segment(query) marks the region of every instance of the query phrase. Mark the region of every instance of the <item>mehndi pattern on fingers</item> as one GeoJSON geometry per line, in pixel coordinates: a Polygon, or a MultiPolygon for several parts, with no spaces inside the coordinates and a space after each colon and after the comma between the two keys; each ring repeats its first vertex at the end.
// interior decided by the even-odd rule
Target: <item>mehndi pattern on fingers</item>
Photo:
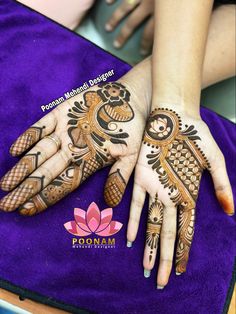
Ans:
{"type": "Polygon", "coordinates": [[[43,130],[47,127],[45,126],[40,127],[34,126],[32,127],[31,127],[20,136],[12,145],[10,149],[10,154],[13,156],[17,156],[21,154],[26,150],[31,147],[31,146],[42,138],[42,136],[43,130]]]}
{"type": "Polygon", "coordinates": [[[179,213],[178,237],[178,241],[176,253],[176,273],[180,274],[186,271],[187,264],[189,256],[189,253],[194,234],[195,213],[195,209],[188,210],[184,210],[180,208],[179,213]]]}
{"type": "Polygon", "coordinates": [[[120,169],[117,169],[117,170],[109,174],[105,187],[104,193],[104,197],[106,202],[109,206],[113,207],[117,206],[121,199],[124,193],[126,185],[126,182],[121,173],[120,169]]]}
{"type": "Polygon", "coordinates": [[[68,167],[56,178],[38,194],[24,204],[19,208],[19,213],[23,215],[31,216],[43,211],[63,198],[73,191],[84,181],[98,169],[98,166],[95,159],[92,159],[86,162],[83,160],[79,167],[77,164],[72,164],[68,167]]]}
{"type": "Polygon", "coordinates": [[[162,202],[158,200],[158,195],[156,194],[154,199],[149,208],[148,213],[147,229],[146,234],[146,243],[150,249],[149,258],[149,262],[151,262],[153,257],[153,252],[154,248],[155,250],[157,249],[163,220],[163,210],[164,208],[162,202]]]}
{"type": "Polygon", "coordinates": [[[39,177],[30,176],[18,187],[13,191],[0,200],[0,209],[4,210],[5,211],[13,211],[35,194],[41,190],[43,189],[44,177],[45,176],[39,177]]]}
{"type": "Polygon", "coordinates": [[[25,177],[32,173],[34,169],[38,168],[38,161],[39,157],[42,153],[38,152],[34,154],[28,154],[23,157],[10,171],[8,171],[6,175],[1,179],[0,184],[1,189],[5,191],[9,191],[16,187],[25,177]]]}

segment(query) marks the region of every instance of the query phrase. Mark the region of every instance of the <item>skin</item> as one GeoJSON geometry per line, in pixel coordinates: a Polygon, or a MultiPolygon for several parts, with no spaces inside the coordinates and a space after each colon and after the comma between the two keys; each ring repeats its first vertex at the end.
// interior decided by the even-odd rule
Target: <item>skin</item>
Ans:
{"type": "Polygon", "coordinates": [[[145,61],[132,70],[116,83],[108,83],[102,86],[96,86],[66,101],[33,125],[13,143],[9,152],[14,156],[19,156],[30,148],[29,152],[20,160],[18,164],[3,177],[0,183],[2,189],[9,192],[5,197],[0,200],[0,209],[9,212],[19,209],[20,213],[24,215],[33,215],[43,211],[49,206],[53,204],[71,192],[96,171],[108,165],[112,165],[105,188],[104,198],[110,206],[116,206],[120,201],[130,176],[136,163],[146,119],[149,111],[150,97],[151,93],[150,88],[146,88],[146,93],[142,91],[142,85],[146,81],[150,81],[150,63],[145,61]],[[142,80],[134,79],[142,75],[142,80]]]}
{"type": "MultiPolygon", "coordinates": [[[[71,152],[68,148],[71,143],[71,139],[68,133],[68,111],[74,106],[74,102],[83,99],[83,94],[82,94],[71,99],[69,103],[62,104],[34,125],[38,127],[31,130],[31,137],[27,137],[29,146],[19,149],[19,145],[13,145],[10,151],[12,155],[16,156],[24,152],[25,149],[32,148],[27,154],[26,163],[28,166],[27,171],[13,180],[9,178],[9,172],[0,183],[3,190],[12,190],[18,183],[23,182],[28,175],[35,178],[31,182],[34,191],[28,189],[26,193],[31,193],[21,203],[7,208],[2,206],[2,202],[0,203],[3,210],[11,211],[20,206],[20,213],[24,215],[32,215],[38,212],[37,207],[33,209],[29,200],[31,196],[41,193],[42,189],[50,185],[57,175],[57,183],[63,182],[60,176],[60,174],[70,174],[74,177],[75,168],[70,169],[65,173],[63,169],[68,168],[72,157],[71,152]],[[45,136],[53,134],[54,140],[45,136]],[[53,167],[56,162],[59,167],[53,167]],[[59,139],[59,146],[56,144],[59,139]]],[[[128,89],[131,94],[129,104],[132,108],[135,115],[131,121],[124,123],[124,129],[128,133],[127,145],[109,145],[109,150],[112,158],[109,160],[109,164],[114,164],[109,174],[119,173],[118,169],[122,171],[121,176],[127,184],[129,176],[133,169],[137,159],[145,123],[150,111],[150,107],[152,91],[151,80],[151,59],[149,58],[134,68],[121,78],[120,82],[128,89]],[[140,131],[136,132],[132,134],[132,129],[140,131]],[[134,127],[137,123],[138,127],[134,127]]],[[[223,156],[218,147],[215,143],[207,127],[202,121],[198,120],[189,113],[186,115],[185,107],[181,108],[179,106],[174,108],[181,117],[183,123],[187,123],[194,126],[201,138],[200,147],[207,155],[210,146],[215,152],[215,160],[209,159],[217,196],[225,211],[229,214],[233,213],[231,190],[226,172],[224,160],[223,156]],[[211,143],[209,146],[204,143],[211,143]]],[[[210,26],[211,40],[207,45],[206,55],[205,59],[210,61],[204,63],[203,76],[203,86],[220,79],[232,74],[232,70],[224,71],[222,66],[223,62],[218,63],[217,60],[222,60],[222,50],[214,48],[221,46],[222,32],[218,38],[218,33],[213,33],[219,22],[228,27],[234,20],[232,11],[225,11],[217,9],[218,14],[210,26]],[[218,66],[223,70],[215,71],[211,71],[218,66]],[[214,54],[215,58],[209,58],[214,54]],[[214,78],[214,73],[218,74],[214,78]]],[[[134,189],[132,206],[135,207],[135,215],[130,217],[128,232],[128,241],[134,241],[138,227],[139,217],[138,213],[142,206],[139,196],[143,195],[144,189],[134,189]]],[[[86,179],[84,176],[83,180],[72,180],[74,184],[68,185],[64,184],[65,194],[64,196],[74,189],[86,179]]],[[[158,178],[155,178],[155,173],[150,169],[150,178],[154,178],[152,182],[146,185],[152,186],[158,182],[158,178]]],[[[174,221],[171,212],[169,216],[165,213],[163,221],[169,221],[170,225],[174,221]]],[[[163,273],[158,276],[168,282],[168,271],[164,268],[163,273]]],[[[233,54],[229,48],[223,52],[226,57],[233,54]]],[[[155,199],[157,193],[153,190],[150,205],[155,199]]],[[[44,210],[49,206],[59,199],[48,202],[47,206],[40,209],[44,210]]],[[[157,197],[160,197],[163,186],[159,183],[160,187],[157,197]]],[[[79,178],[81,174],[81,169],[77,168],[76,173],[79,178]]],[[[141,155],[145,160],[147,152],[141,155]]],[[[97,88],[89,90],[95,92],[97,88]]],[[[166,235],[170,234],[167,228],[166,235]]],[[[172,105],[169,109],[174,109],[172,105]]],[[[141,183],[145,185],[145,180],[141,183]]],[[[166,237],[161,234],[161,237],[166,237]]],[[[163,198],[165,194],[163,191],[163,198]]]]}
{"type": "MultiPolygon", "coordinates": [[[[172,267],[175,242],[177,232],[176,219],[179,211],[181,218],[178,224],[178,235],[176,263],[176,270],[178,274],[185,272],[194,229],[195,206],[202,170],[207,169],[211,172],[217,197],[225,212],[231,216],[234,212],[232,192],[226,170],[224,158],[211,135],[207,126],[201,119],[199,111],[200,93],[202,81],[202,75],[213,72],[207,70],[203,71],[203,64],[207,37],[212,7],[212,1],[204,1],[190,2],[186,0],[175,3],[168,1],[158,1],[155,10],[155,36],[152,63],[152,81],[153,85],[152,96],[152,113],[148,121],[156,114],[156,137],[160,132],[158,128],[158,122],[160,126],[160,115],[167,117],[171,111],[175,112],[181,120],[182,125],[180,129],[176,123],[173,127],[177,134],[170,142],[153,140],[149,147],[144,137],[135,172],[135,181],[127,233],[128,247],[132,244],[136,237],[142,208],[144,203],[146,192],[150,195],[150,207],[154,202],[157,196],[163,207],[163,221],[159,221],[161,226],[161,231],[157,232],[161,243],[160,261],[157,278],[157,288],[162,289],[167,285],[172,267]],[[191,148],[189,152],[192,159],[205,160],[197,171],[200,177],[191,176],[196,187],[196,194],[194,198],[186,198],[190,186],[183,185],[184,181],[179,180],[176,172],[172,170],[168,172],[170,160],[165,151],[170,152],[170,146],[175,140],[180,143],[179,137],[190,125],[199,138],[195,139],[187,136],[182,137],[183,143],[190,143],[191,148]],[[150,156],[156,153],[160,154],[157,160],[161,165],[160,172],[166,171],[168,180],[163,184],[163,175],[157,173],[157,169],[152,167],[150,156]],[[173,195],[179,195],[177,200],[173,201],[173,195]],[[174,186],[174,193],[169,189],[174,186]]],[[[150,247],[147,242],[145,247],[143,263],[145,277],[149,277],[155,262],[157,247],[152,250],[152,260],[149,259],[150,247]]],[[[210,63],[213,70],[215,61],[210,61],[210,55],[205,58],[207,67],[210,63]]],[[[211,78],[203,80],[205,86],[215,79],[211,78]]],[[[213,28],[210,32],[211,37],[216,26],[214,17],[213,28]]],[[[145,135],[150,131],[148,122],[145,135]]],[[[176,154],[173,161],[180,162],[176,154]]],[[[208,44],[208,49],[217,43],[208,44]]],[[[170,125],[164,123],[164,130],[170,125]]],[[[148,224],[147,234],[151,228],[148,224]]],[[[185,156],[183,162],[187,162],[185,156]]]]}

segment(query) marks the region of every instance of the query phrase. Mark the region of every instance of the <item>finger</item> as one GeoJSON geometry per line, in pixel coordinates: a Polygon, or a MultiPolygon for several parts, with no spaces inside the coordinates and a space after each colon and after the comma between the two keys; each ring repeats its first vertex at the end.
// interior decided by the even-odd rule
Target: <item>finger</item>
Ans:
{"type": "Polygon", "coordinates": [[[132,155],[133,156],[128,156],[120,157],[120,159],[113,165],[111,169],[107,180],[106,183],[104,191],[104,198],[108,206],[114,207],[118,205],[120,202],[123,196],[128,182],[136,163],[137,157],[132,155]]]}
{"type": "Polygon", "coordinates": [[[232,191],[229,179],[226,168],[225,160],[223,154],[222,156],[222,152],[219,157],[215,159],[214,166],[213,166],[209,169],[213,180],[215,191],[217,198],[223,209],[225,213],[229,215],[233,215],[234,213],[234,204],[232,191]]]}
{"type": "Polygon", "coordinates": [[[56,122],[55,111],[52,111],[37,122],[33,125],[27,130],[14,142],[10,148],[10,154],[13,156],[17,156],[21,154],[46,135],[47,135],[53,132],[56,126],[56,122]]]}
{"type": "Polygon", "coordinates": [[[127,247],[131,247],[133,242],[136,238],[138,230],[142,209],[144,205],[146,193],[145,189],[140,185],[136,182],[134,181],[133,191],[129,217],[128,225],[127,230],[127,247]]]}
{"type": "Polygon", "coordinates": [[[136,1],[130,4],[129,1],[124,0],[119,7],[115,10],[110,18],[107,22],[105,26],[105,29],[108,31],[113,31],[116,27],[126,15],[134,9],[137,4],[138,1],[136,1]]]}
{"type": "Polygon", "coordinates": [[[123,46],[131,35],[132,35],[135,30],[145,19],[149,14],[147,11],[147,13],[143,13],[143,9],[142,6],[140,6],[136,9],[135,9],[127,19],[127,20],[121,30],[114,42],[114,46],[117,48],[119,48],[123,46]]]}
{"type": "Polygon", "coordinates": [[[146,56],[144,55],[148,55],[151,51],[153,43],[154,33],[154,19],[155,18],[151,17],[146,24],[144,29],[141,41],[140,54],[146,56]]]}
{"type": "MultiPolygon", "coordinates": [[[[43,163],[56,153],[59,147],[56,142],[49,138],[45,137],[31,150],[9,171],[5,175],[0,182],[0,188],[5,191],[9,191],[13,189],[24,179],[29,175],[43,163]]],[[[56,135],[50,135],[53,136],[57,139],[56,135]]],[[[58,138],[58,143],[60,143],[59,140],[58,138]]]]}
{"type": "Polygon", "coordinates": [[[186,271],[187,264],[189,256],[189,253],[193,238],[194,233],[195,213],[195,209],[185,210],[180,209],[179,213],[178,226],[178,239],[176,255],[176,274],[178,275],[186,271]]]}
{"type": "Polygon", "coordinates": [[[174,207],[165,207],[164,209],[163,222],[161,232],[161,244],[160,261],[157,278],[157,287],[158,289],[162,289],[167,285],[171,271],[172,267],[173,260],[174,248],[176,236],[176,223],[177,209],[174,207]]]}
{"type": "Polygon", "coordinates": [[[149,198],[149,206],[148,217],[146,235],[146,243],[144,253],[143,263],[144,269],[144,275],[146,278],[150,276],[150,271],[153,269],[155,262],[158,247],[159,235],[160,237],[161,228],[163,220],[163,205],[158,199],[158,195],[156,194],[154,199],[149,198]]]}
{"type": "Polygon", "coordinates": [[[27,200],[40,191],[46,186],[65,169],[68,164],[69,159],[65,152],[61,150],[61,151],[56,154],[48,160],[28,177],[22,184],[10,193],[3,198],[0,202],[0,209],[7,211],[12,211],[14,210],[27,201],[27,200]]]}
{"type": "Polygon", "coordinates": [[[26,216],[31,216],[39,213],[46,210],[50,206],[54,204],[76,189],[78,186],[101,167],[97,162],[95,158],[92,158],[86,162],[82,162],[79,166],[75,164],[73,164],[68,167],[54,180],[45,188],[38,194],[24,204],[19,208],[19,213],[26,216]]]}

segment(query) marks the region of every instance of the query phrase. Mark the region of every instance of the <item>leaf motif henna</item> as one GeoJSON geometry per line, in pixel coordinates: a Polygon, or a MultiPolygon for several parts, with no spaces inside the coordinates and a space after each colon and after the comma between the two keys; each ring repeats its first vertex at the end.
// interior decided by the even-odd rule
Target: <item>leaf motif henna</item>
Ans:
{"type": "Polygon", "coordinates": [[[163,204],[158,200],[158,196],[156,193],[154,201],[151,204],[149,208],[148,214],[148,218],[146,236],[146,243],[150,249],[149,258],[149,262],[153,261],[152,260],[153,254],[153,250],[157,248],[163,219],[163,204]]]}
{"type": "Polygon", "coordinates": [[[114,207],[119,203],[124,193],[126,185],[126,182],[123,177],[120,171],[120,169],[118,169],[114,172],[109,174],[106,184],[104,192],[104,197],[106,202],[109,206],[114,207]]]}

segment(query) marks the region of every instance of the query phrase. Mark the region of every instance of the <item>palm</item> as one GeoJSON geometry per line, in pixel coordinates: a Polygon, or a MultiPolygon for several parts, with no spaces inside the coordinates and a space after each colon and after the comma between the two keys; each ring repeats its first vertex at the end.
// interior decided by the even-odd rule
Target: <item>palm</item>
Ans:
{"type": "Polygon", "coordinates": [[[11,171],[7,173],[1,181],[1,187],[5,190],[12,190],[24,179],[23,183],[1,200],[0,206],[3,210],[11,211],[21,206],[20,210],[21,214],[33,214],[43,211],[79,186],[82,182],[97,170],[116,162],[108,179],[105,191],[105,200],[113,206],[117,205],[121,199],[126,185],[135,163],[141,140],[145,116],[137,110],[137,104],[126,88],[121,83],[109,83],[91,89],[61,105],[30,128],[12,145],[11,154],[18,155],[37,142],[36,146],[27,154],[21,160],[11,171]],[[121,163],[128,160],[133,162],[129,165],[121,163]],[[135,125],[140,125],[138,133],[136,131],[135,125]]]}

